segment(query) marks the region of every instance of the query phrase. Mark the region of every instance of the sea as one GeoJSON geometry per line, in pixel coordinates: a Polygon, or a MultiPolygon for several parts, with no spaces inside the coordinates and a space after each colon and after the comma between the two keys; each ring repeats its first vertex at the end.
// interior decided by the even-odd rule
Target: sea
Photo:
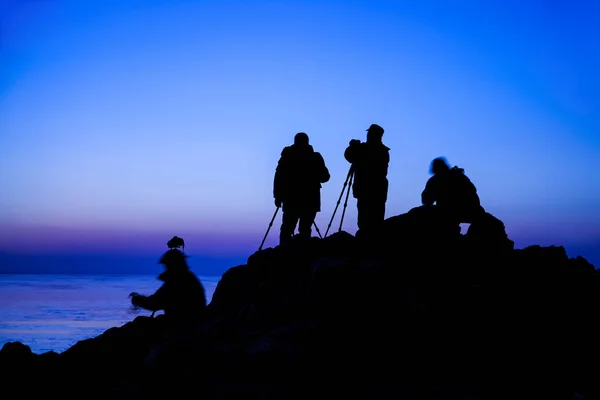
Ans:
{"type": "MultiPolygon", "coordinates": [[[[77,275],[29,274],[0,274],[0,348],[7,342],[20,342],[30,347],[33,352],[39,354],[50,351],[61,352],[67,349],[80,340],[95,337],[111,327],[120,326],[132,320],[139,315],[151,315],[149,311],[132,309],[129,297],[130,292],[151,295],[163,283],[154,275],[77,275]]],[[[205,287],[207,302],[210,302],[220,276],[198,276],[205,287]]]]}

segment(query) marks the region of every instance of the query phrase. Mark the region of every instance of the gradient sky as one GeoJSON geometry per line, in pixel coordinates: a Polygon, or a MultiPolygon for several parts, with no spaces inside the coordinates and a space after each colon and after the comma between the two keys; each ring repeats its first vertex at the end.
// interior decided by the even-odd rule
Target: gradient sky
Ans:
{"type": "MultiPolygon", "coordinates": [[[[418,206],[431,159],[441,155],[462,168],[477,186],[484,208],[504,221],[516,246],[565,244],[570,256],[582,255],[600,267],[600,179],[594,169],[600,158],[600,3],[571,1],[328,1],[0,0],[0,251],[12,254],[160,254],[173,234],[184,237],[189,253],[214,257],[247,256],[258,248],[273,212],[272,179],[281,150],[300,130],[308,133],[312,144],[324,157],[333,179],[322,188],[323,211],[315,222],[325,232],[349,167],[342,154],[351,138],[365,139],[365,129],[373,122],[385,127],[384,142],[391,148],[390,187],[386,216],[393,216],[418,206]]],[[[356,202],[350,199],[343,229],[356,232],[356,202]]],[[[279,217],[265,245],[277,243],[279,217]]],[[[331,228],[337,231],[341,207],[331,228]]]]}

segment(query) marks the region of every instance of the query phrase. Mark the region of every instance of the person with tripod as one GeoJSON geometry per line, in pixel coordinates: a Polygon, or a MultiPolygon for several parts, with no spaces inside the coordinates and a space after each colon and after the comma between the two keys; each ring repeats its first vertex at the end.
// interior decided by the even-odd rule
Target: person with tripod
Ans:
{"type": "Polygon", "coordinates": [[[313,147],[309,143],[309,138],[306,133],[300,132],[294,136],[294,144],[283,149],[275,172],[273,193],[277,210],[281,206],[283,211],[282,224],[280,230],[280,245],[290,240],[298,224],[299,237],[311,238],[312,228],[316,215],[321,209],[320,191],[323,183],[329,182],[330,174],[320,153],[314,151],[313,147]]]}
{"type": "Polygon", "coordinates": [[[387,177],[389,161],[390,161],[389,148],[383,144],[382,139],[384,129],[376,124],[372,124],[367,130],[367,138],[365,143],[355,139],[351,140],[343,155],[351,165],[349,176],[353,175],[353,195],[357,200],[358,219],[357,223],[361,236],[371,234],[385,219],[385,207],[389,185],[387,177]]]}

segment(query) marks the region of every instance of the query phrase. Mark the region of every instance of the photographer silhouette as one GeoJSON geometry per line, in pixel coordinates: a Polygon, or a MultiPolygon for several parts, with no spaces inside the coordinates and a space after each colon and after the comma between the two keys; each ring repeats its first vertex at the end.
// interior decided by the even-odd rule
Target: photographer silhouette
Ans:
{"type": "Polygon", "coordinates": [[[356,139],[352,139],[345,151],[344,156],[347,161],[351,163],[354,174],[352,189],[353,197],[357,199],[358,219],[357,223],[361,236],[371,234],[383,221],[385,217],[385,207],[389,185],[387,177],[389,161],[389,148],[383,144],[382,139],[384,129],[376,124],[372,124],[367,130],[367,142],[361,142],[356,139]]]}

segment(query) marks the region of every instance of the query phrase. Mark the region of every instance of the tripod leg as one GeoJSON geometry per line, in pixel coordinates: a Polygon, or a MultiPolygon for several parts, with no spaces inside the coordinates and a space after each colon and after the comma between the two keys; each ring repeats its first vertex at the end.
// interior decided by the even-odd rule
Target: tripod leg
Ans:
{"type": "Polygon", "coordinates": [[[346,210],[349,197],[350,189],[351,188],[354,175],[351,175],[350,180],[346,194],[345,202],[344,203],[343,210],[341,218],[339,227],[338,232],[341,232],[342,228],[342,226],[346,210]]]}
{"type": "Polygon", "coordinates": [[[270,222],[267,230],[262,241],[260,246],[258,250],[261,251],[265,241],[272,226],[279,209],[279,207],[277,207],[273,216],[270,222]]]}
{"type": "Polygon", "coordinates": [[[330,220],[324,237],[327,237],[329,230],[331,227],[334,218],[340,203],[342,197],[350,179],[353,174],[353,170],[352,166],[351,166],[345,181],[341,192],[336,204],[334,211],[330,220]]]}
{"type": "Polygon", "coordinates": [[[313,220],[313,224],[320,238],[322,239],[324,237],[322,237],[318,227],[314,221],[313,220]]]}

